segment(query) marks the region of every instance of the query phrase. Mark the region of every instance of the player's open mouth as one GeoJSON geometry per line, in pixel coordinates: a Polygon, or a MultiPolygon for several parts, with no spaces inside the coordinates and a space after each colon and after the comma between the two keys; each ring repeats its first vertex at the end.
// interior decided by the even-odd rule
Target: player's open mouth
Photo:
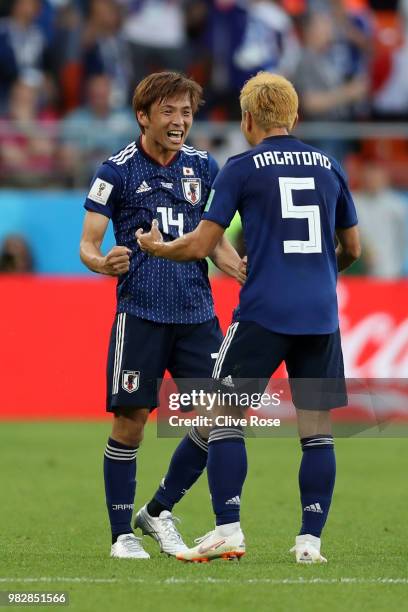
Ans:
{"type": "Polygon", "coordinates": [[[167,135],[171,142],[175,144],[181,144],[183,139],[184,132],[180,130],[172,130],[167,132],[167,135]]]}

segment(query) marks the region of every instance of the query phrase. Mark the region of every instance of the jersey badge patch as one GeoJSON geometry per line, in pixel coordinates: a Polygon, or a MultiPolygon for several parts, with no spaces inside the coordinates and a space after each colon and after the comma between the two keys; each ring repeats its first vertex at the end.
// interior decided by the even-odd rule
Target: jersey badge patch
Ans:
{"type": "Polygon", "coordinates": [[[189,202],[194,206],[200,202],[201,198],[201,179],[193,178],[181,178],[185,199],[189,202]]]}
{"type": "Polygon", "coordinates": [[[93,201],[102,205],[106,205],[114,185],[97,177],[91,188],[87,197],[93,201]]]}
{"type": "Polygon", "coordinates": [[[194,176],[194,172],[192,168],[188,167],[183,167],[183,175],[186,176],[194,176]]]}
{"type": "Polygon", "coordinates": [[[140,371],[130,371],[124,370],[122,373],[122,388],[129,393],[136,391],[139,387],[140,371]]]}

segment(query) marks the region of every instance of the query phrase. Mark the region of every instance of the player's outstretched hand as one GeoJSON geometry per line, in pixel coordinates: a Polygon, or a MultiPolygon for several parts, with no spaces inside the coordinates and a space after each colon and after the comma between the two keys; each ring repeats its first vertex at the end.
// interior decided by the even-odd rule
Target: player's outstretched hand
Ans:
{"type": "Polygon", "coordinates": [[[103,269],[103,273],[113,276],[119,276],[128,272],[130,265],[130,259],[132,252],[129,248],[122,246],[115,246],[108,252],[104,259],[103,269]]]}
{"type": "Polygon", "coordinates": [[[244,256],[241,260],[238,268],[238,272],[237,279],[240,285],[244,285],[247,279],[247,256],[244,256]]]}
{"type": "Polygon", "coordinates": [[[157,245],[163,243],[163,238],[161,233],[158,228],[158,223],[157,219],[154,219],[150,230],[148,233],[144,233],[143,229],[141,228],[136,231],[136,236],[138,244],[142,251],[150,253],[152,255],[156,255],[157,245]]]}

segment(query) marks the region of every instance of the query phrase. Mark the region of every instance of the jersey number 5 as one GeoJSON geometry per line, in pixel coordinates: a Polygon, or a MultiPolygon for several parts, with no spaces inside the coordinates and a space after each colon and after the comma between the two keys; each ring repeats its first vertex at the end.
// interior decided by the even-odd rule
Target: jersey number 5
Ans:
{"type": "Polygon", "coordinates": [[[283,240],[284,253],[299,253],[303,254],[314,253],[322,253],[320,210],[318,205],[308,205],[296,206],[293,202],[293,190],[315,190],[315,181],[313,177],[304,178],[286,177],[280,177],[279,181],[281,201],[282,217],[284,219],[292,218],[297,219],[307,219],[308,223],[309,236],[309,240],[283,240]]]}
{"type": "Polygon", "coordinates": [[[178,213],[176,220],[173,217],[173,209],[164,207],[157,207],[157,213],[159,213],[161,217],[161,223],[164,234],[169,234],[169,226],[174,226],[178,227],[178,237],[183,236],[184,222],[183,213],[178,213]]]}

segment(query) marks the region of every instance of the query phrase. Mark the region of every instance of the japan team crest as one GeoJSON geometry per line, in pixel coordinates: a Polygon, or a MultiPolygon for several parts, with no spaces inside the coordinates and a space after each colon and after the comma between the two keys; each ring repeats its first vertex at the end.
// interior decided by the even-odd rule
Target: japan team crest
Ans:
{"type": "Polygon", "coordinates": [[[124,370],[122,373],[122,388],[129,393],[136,391],[139,387],[140,371],[130,371],[124,370]]]}
{"type": "Polygon", "coordinates": [[[183,192],[186,200],[194,206],[200,202],[201,198],[201,179],[197,178],[181,178],[183,190],[183,192]]]}

